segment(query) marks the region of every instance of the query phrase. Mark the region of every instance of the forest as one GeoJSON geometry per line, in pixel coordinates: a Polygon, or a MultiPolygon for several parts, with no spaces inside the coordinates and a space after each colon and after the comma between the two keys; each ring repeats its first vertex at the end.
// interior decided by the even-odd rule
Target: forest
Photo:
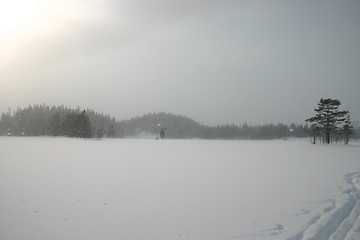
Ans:
{"type": "MultiPolygon", "coordinates": [[[[144,134],[156,138],[160,138],[177,139],[189,139],[193,138],[210,139],[262,139],[267,140],[294,137],[310,137],[314,134],[309,124],[293,124],[287,125],[281,123],[277,124],[251,125],[246,123],[238,124],[209,126],[195,121],[185,116],[178,115],[167,113],[152,113],[126,120],[118,121],[109,115],[96,112],[90,109],[80,109],[80,107],[73,109],[63,106],[49,106],[45,104],[40,104],[36,105],[31,105],[25,108],[18,108],[12,112],[10,108],[6,113],[1,113],[0,126],[0,136],[59,136],[72,137],[95,138],[127,138],[138,137],[144,134]]],[[[359,128],[355,128],[351,137],[359,137],[360,133],[359,128]]]]}
{"type": "Polygon", "coordinates": [[[53,106],[51,107],[45,104],[41,104],[39,105],[33,105],[26,108],[18,108],[12,112],[10,108],[7,113],[2,113],[0,121],[0,135],[17,136],[59,136],[92,138],[113,137],[121,137],[121,132],[118,128],[119,126],[115,119],[101,113],[98,113],[92,110],[81,110],[80,107],[73,109],[66,107],[62,105],[57,107],[53,106]]]}

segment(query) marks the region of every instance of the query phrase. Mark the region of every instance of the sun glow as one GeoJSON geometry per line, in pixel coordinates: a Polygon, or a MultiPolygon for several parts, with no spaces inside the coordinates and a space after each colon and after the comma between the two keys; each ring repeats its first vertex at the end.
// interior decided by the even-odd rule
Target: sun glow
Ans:
{"type": "Polygon", "coordinates": [[[101,1],[92,1],[89,3],[81,1],[67,0],[60,1],[48,0],[0,0],[0,42],[2,38],[17,37],[20,35],[27,34],[39,29],[46,30],[51,25],[56,25],[67,20],[78,21],[93,19],[99,20],[98,18],[102,14],[100,9],[101,1]]]}
{"type": "Polygon", "coordinates": [[[40,6],[38,1],[24,0],[0,0],[0,37],[5,38],[13,36],[21,33],[28,30],[34,23],[37,19],[37,15],[40,10],[40,6]]]}
{"type": "Polygon", "coordinates": [[[72,33],[73,29],[77,26],[81,26],[98,21],[103,21],[106,17],[106,12],[103,8],[102,0],[85,1],[79,0],[64,0],[60,1],[56,0],[0,0],[0,67],[9,66],[23,59],[25,54],[34,54],[36,49],[45,46],[50,46],[57,39],[68,36],[72,33]]]}

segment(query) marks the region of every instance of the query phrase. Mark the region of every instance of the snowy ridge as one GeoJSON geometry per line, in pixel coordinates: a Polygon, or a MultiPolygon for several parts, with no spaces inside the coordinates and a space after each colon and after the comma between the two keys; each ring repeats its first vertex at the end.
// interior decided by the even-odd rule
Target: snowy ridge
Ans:
{"type": "Polygon", "coordinates": [[[334,240],[351,240],[360,239],[360,172],[346,174],[345,181],[350,185],[349,189],[343,191],[343,198],[338,201],[332,201],[331,206],[324,209],[307,223],[302,231],[287,240],[327,240],[325,239],[334,240]]]}

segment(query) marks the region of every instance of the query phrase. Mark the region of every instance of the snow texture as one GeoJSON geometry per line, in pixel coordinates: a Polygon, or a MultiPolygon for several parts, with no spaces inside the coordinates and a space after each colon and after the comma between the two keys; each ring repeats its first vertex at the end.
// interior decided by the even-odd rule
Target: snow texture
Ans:
{"type": "Polygon", "coordinates": [[[305,229],[289,240],[300,240],[304,239],[311,240],[321,240],[325,239],[334,240],[351,240],[360,239],[360,217],[359,219],[360,211],[360,203],[359,199],[360,195],[360,172],[356,172],[347,174],[345,179],[351,188],[342,192],[346,195],[341,197],[337,202],[334,200],[331,206],[326,208],[321,212],[309,221],[305,229]]]}
{"type": "Polygon", "coordinates": [[[350,240],[360,239],[360,144],[355,142],[349,145],[311,145],[308,140],[242,141],[168,140],[114,139],[92,140],[57,138],[0,137],[0,240],[26,240],[30,239],[45,240],[95,240],[100,239],[115,240],[122,239],[133,240],[146,239],[167,240],[172,239],[185,240],[244,240],[276,240],[280,239],[297,240],[313,239],[350,240]]]}

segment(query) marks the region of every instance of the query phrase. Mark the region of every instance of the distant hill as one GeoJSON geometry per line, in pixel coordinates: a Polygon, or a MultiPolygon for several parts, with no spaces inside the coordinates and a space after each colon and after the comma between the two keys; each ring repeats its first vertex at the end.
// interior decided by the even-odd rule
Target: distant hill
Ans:
{"type": "Polygon", "coordinates": [[[119,122],[120,127],[123,133],[127,137],[139,137],[154,138],[159,137],[160,129],[165,129],[165,138],[178,139],[194,138],[211,139],[276,139],[290,137],[304,137],[309,136],[309,129],[307,125],[297,125],[293,124],[289,126],[282,124],[275,125],[271,124],[255,126],[250,126],[245,123],[241,125],[229,125],[207,126],[199,123],[187,117],[173,114],[160,112],[161,113],[152,113],[119,122]]]}
{"type": "Polygon", "coordinates": [[[161,129],[165,129],[165,138],[191,138],[200,137],[200,130],[206,127],[189,118],[184,116],[160,112],[162,113],[151,113],[144,115],[140,117],[136,117],[128,120],[120,121],[119,123],[126,136],[152,136],[157,137],[159,134],[161,129]]]}

